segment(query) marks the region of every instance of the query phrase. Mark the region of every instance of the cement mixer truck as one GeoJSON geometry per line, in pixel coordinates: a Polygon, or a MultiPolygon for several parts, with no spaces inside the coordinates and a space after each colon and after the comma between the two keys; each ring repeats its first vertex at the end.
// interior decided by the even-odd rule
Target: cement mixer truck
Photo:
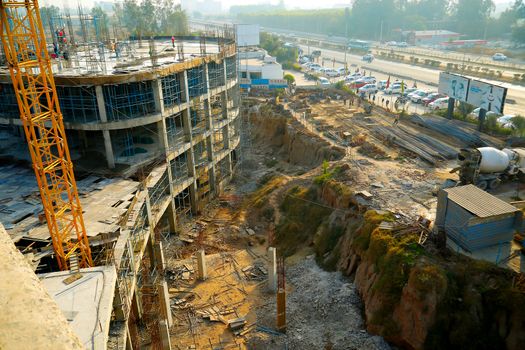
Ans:
{"type": "Polygon", "coordinates": [[[461,149],[458,155],[459,166],[450,171],[452,173],[459,172],[460,185],[473,184],[484,190],[497,188],[501,182],[518,176],[521,177],[525,174],[525,148],[516,148],[510,149],[506,148],[501,150],[493,147],[482,147],[478,148],[471,148],[461,149]]]}

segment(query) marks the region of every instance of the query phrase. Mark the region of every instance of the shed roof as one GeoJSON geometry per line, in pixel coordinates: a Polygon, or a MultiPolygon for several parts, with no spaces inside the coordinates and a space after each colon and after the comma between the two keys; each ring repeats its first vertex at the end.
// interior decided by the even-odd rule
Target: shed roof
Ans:
{"type": "Polygon", "coordinates": [[[511,205],[471,184],[470,185],[460,186],[443,190],[447,193],[449,199],[473,214],[481,218],[511,213],[519,211],[519,209],[511,205]]]}

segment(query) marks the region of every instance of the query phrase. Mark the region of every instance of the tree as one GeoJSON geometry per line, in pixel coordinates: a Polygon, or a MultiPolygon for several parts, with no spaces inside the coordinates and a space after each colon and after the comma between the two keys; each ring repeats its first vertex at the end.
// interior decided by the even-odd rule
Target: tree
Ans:
{"type": "Polygon", "coordinates": [[[292,85],[295,81],[295,77],[291,74],[285,74],[283,78],[286,80],[287,80],[288,84],[292,85]]]}
{"type": "Polygon", "coordinates": [[[466,34],[470,38],[483,38],[487,27],[488,19],[495,8],[495,6],[492,0],[459,0],[453,7],[453,16],[456,21],[456,30],[462,34],[466,34]]]}
{"type": "Polygon", "coordinates": [[[102,8],[98,6],[94,6],[91,11],[91,14],[95,20],[96,26],[97,34],[100,38],[109,39],[109,19],[107,15],[102,9],[102,8]]]}
{"type": "Polygon", "coordinates": [[[516,136],[521,137],[525,136],[525,117],[521,116],[518,115],[511,119],[511,122],[514,127],[514,132],[516,136]]]}

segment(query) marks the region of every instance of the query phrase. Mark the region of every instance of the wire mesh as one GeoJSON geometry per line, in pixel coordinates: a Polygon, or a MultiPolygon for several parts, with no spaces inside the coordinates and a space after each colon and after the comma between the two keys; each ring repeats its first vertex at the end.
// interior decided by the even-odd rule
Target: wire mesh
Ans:
{"type": "Polygon", "coordinates": [[[224,85],[225,84],[223,63],[211,62],[209,63],[208,64],[208,69],[209,85],[211,89],[213,89],[224,85]]]}
{"type": "Polygon", "coordinates": [[[59,103],[65,122],[87,123],[98,122],[99,120],[99,114],[95,90],[94,86],[56,86],[59,97],[59,103]]]}
{"type": "Polygon", "coordinates": [[[187,71],[189,95],[190,98],[194,98],[202,95],[207,93],[207,87],[204,66],[202,65],[188,70],[187,71]]]}
{"type": "Polygon", "coordinates": [[[179,183],[187,179],[189,175],[187,155],[186,152],[184,152],[170,161],[170,163],[172,174],[172,179],[175,183],[179,183]]]}
{"type": "Polygon", "coordinates": [[[182,113],[177,113],[166,118],[166,130],[168,141],[168,150],[171,151],[175,150],[186,142],[185,139],[183,123],[183,117],[182,113]]]}
{"type": "Polygon", "coordinates": [[[178,218],[187,217],[191,217],[192,212],[191,211],[191,198],[189,186],[177,194],[174,199],[175,203],[176,214],[178,218]]]}
{"type": "Polygon", "coordinates": [[[152,86],[150,81],[141,82],[113,85],[104,85],[103,90],[108,120],[114,121],[121,120],[131,119],[144,116],[155,111],[155,104],[152,86]]]}
{"type": "Polygon", "coordinates": [[[178,105],[184,102],[182,93],[181,82],[179,74],[175,73],[161,78],[161,81],[163,96],[164,107],[171,107],[175,105],[178,105]]]}

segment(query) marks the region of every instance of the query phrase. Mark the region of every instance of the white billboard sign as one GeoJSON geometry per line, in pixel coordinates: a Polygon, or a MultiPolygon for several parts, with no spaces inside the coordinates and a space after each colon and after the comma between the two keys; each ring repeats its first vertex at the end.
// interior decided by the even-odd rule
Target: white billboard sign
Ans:
{"type": "Polygon", "coordinates": [[[495,113],[503,114],[503,110],[506,94],[507,89],[499,86],[475,80],[471,80],[469,86],[468,94],[467,99],[467,103],[477,106],[488,111],[497,112],[495,113]]]}
{"type": "Polygon", "coordinates": [[[460,101],[467,102],[467,96],[469,87],[469,83],[470,79],[462,76],[457,75],[444,72],[440,72],[438,92],[460,101]]]}
{"type": "Polygon", "coordinates": [[[259,37],[260,33],[260,29],[258,24],[236,24],[236,33],[237,45],[242,47],[243,46],[258,46],[260,42],[260,38],[259,37]]]}

